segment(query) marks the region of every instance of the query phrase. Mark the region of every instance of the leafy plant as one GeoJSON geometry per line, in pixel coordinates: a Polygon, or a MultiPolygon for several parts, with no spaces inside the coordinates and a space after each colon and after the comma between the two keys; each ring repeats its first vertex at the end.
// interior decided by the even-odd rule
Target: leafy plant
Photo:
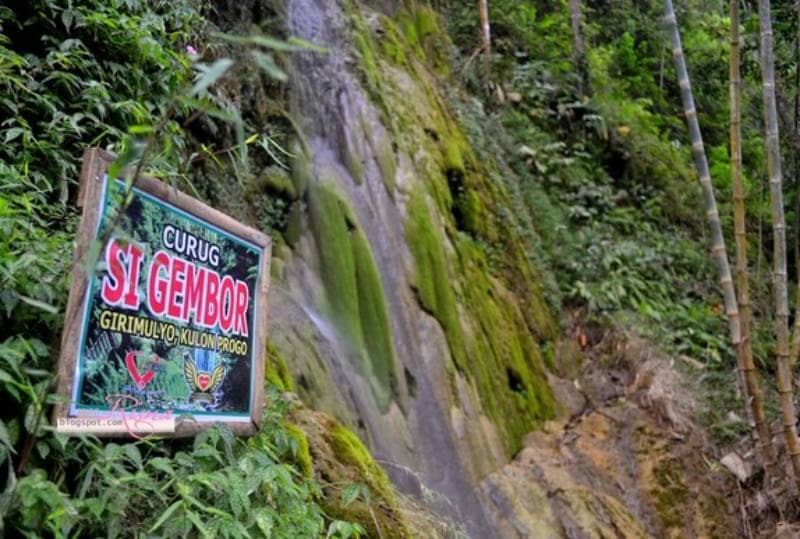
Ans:
{"type": "MultiPolygon", "coordinates": [[[[218,86],[234,81],[246,68],[227,57],[252,58],[265,77],[286,78],[270,51],[293,51],[305,44],[288,43],[261,36],[233,37],[215,34],[201,2],[193,0],[56,1],[38,0],[12,6],[0,3],[0,159],[0,405],[0,534],[9,529],[26,536],[187,536],[358,537],[364,533],[359,525],[328,519],[318,504],[322,494],[318,484],[301,473],[295,463],[296,443],[287,432],[284,417],[288,404],[275,395],[264,417],[264,430],[248,441],[236,438],[226,428],[214,428],[189,441],[146,440],[135,443],[104,443],[92,437],[70,438],[56,434],[47,413],[57,398],[52,389],[77,216],[73,206],[80,155],[86,146],[101,146],[120,154],[112,174],[129,164],[196,193],[191,164],[228,155],[248,175],[247,150],[259,137],[246,138],[247,118],[218,86]],[[200,137],[190,128],[195,121],[214,126],[216,135],[200,137]]],[[[270,138],[257,157],[264,166],[282,161],[280,143],[270,138]]]]}
{"type": "Polygon", "coordinates": [[[285,428],[284,418],[288,405],[275,392],[273,405],[265,411],[261,433],[246,441],[234,436],[226,426],[215,427],[198,435],[194,440],[170,445],[147,440],[129,444],[103,443],[87,436],[77,445],[61,435],[53,435],[49,444],[63,454],[63,460],[50,464],[51,472],[38,468],[18,480],[11,503],[6,502],[6,524],[27,535],[39,535],[44,531],[57,537],[84,535],[137,535],[225,537],[312,537],[324,534],[328,537],[358,537],[364,532],[359,525],[327,519],[316,501],[322,494],[318,483],[304,477],[293,464],[295,448],[285,428]]]}

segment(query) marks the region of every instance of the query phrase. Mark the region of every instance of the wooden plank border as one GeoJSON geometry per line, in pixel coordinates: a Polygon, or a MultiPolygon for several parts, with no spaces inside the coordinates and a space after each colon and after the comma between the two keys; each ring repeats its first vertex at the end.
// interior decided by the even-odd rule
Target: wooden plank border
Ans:
{"type": "MultiPolygon", "coordinates": [[[[86,258],[92,247],[100,217],[103,194],[103,178],[117,156],[98,148],[91,148],[84,151],[77,204],[83,209],[76,239],[75,254],[71,272],[71,284],[65,316],[57,374],[57,391],[59,398],[53,410],[53,423],[69,415],[76,363],[80,352],[83,308],[88,290],[90,276],[86,270],[86,258]]],[[[261,249],[259,279],[256,285],[256,315],[254,319],[254,329],[252,359],[254,363],[250,408],[252,417],[249,423],[235,422],[227,423],[236,435],[253,435],[260,426],[263,405],[264,373],[266,356],[267,316],[267,302],[270,274],[271,240],[269,236],[237,221],[229,216],[174,188],[146,175],[139,175],[134,184],[136,188],[153,196],[223,230],[248,241],[261,249]]],[[[209,427],[214,423],[179,422],[173,436],[189,436],[209,427]]],[[[124,436],[124,433],[96,433],[101,436],[124,436]]]]}

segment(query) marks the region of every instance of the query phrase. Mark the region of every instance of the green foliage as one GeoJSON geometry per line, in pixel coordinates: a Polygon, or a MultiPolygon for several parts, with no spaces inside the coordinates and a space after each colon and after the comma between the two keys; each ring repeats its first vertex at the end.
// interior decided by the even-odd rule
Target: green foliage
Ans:
{"type": "MultiPolygon", "coordinates": [[[[21,529],[44,530],[61,537],[67,528],[81,525],[72,498],[63,483],[63,464],[79,452],[88,457],[92,444],[72,444],[54,436],[46,414],[56,398],[51,394],[54,366],[72,256],[72,244],[77,216],[66,204],[72,197],[80,156],[87,143],[121,149],[120,143],[127,138],[129,153],[135,153],[128,133],[145,132],[164,115],[171,96],[191,74],[189,58],[180,51],[205,25],[192,3],[155,3],[151,6],[97,2],[64,5],[58,2],[36,1],[10,9],[0,5],[0,118],[0,138],[5,142],[0,150],[0,269],[0,401],[4,406],[0,419],[0,459],[6,468],[0,514],[9,516],[21,529]]],[[[174,119],[163,123],[163,149],[185,147],[174,119]]],[[[164,151],[152,153],[153,162],[165,163],[164,151]]],[[[105,513],[96,503],[92,519],[105,513]]]]}
{"type": "Polygon", "coordinates": [[[216,427],[199,435],[192,441],[170,445],[148,441],[124,444],[102,444],[94,439],[73,440],[57,435],[50,438],[50,444],[59,448],[63,456],[50,473],[38,467],[20,479],[7,509],[5,525],[34,537],[44,533],[59,537],[88,535],[129,536],[156,534],[162,536],[249,537],[253,536],[296,537],[332,536],[344,537],[361,535],[360,527],[328,520],[317,502],[320,495],[320,486],[306,478],[308,462],[301,457],[309,451],[298,438],[296,430],[285,425],[284,418],[288,403],[279,400],[264,413],[262,430],[248,441],[237,438],[226,427],[216,427]],[[289,465],[293,460],[298,462],[299,470],[289,465]]]}
{"type": "MultiPolygon", "coordinates": [[[[663,4],[658,1],[613,0],[601,3],[585,3],[587,44],[593,93],[589,101],[578,95],[574,69],[564,51],[572,49],[567,3],[490,3],[494,47],[493,79],[506,93],[517,92],[522,99],[503,103],[488,99],[486,124],[496,117],[505,129],[494,131],[498,147],[480,159],[503,152],[520,180],[518,187],[507,181],[515,214],[529,217],[531,230],[526,230],[539,263],[551,269],[559,288],[551,303],[580,308],[590,317],[619,323],[654,338],[672,352],[696,358],[709,365],[709,407],[704,417],[716,438],[729,441],[741,434],[742,423],[728,419],[735,382],[730,376],[733,357],[713,268],[707,250],[704,219],[691,160],[670,49],[662,29],[663,4]]],[[[733,255],[730,172],[728,154],[727,21],[724,2],[705,4],[689,1],[678,14],[723,221],[729,240],[729,255],[733,255]]],[[[754,296],[757,312],[767,311],[768,242],[757,234],[768,231],[769,211],[759,181],[764,166],[757,56],[756,34],[745,34],[745,95],[744,152],[750,251],[760,257],[754,296]]],[[[477,45],[477,4],[447,2],[448,24],[465,60],[477,45]]],[[[753,342],[757,359],[770,357],[769,319],[761,321],[753,342]]],[[[477,69],[465,74],[473,83],[477,69]]],[[[470,297],[469,303],[480,305],[480,298],[470,297]]],[[[795,40],[795,28],[784,34],[795,40]]],[[[479,311],[493,312],[485,304],[479,311]]],[[[514,342],[506,334],[502,342],[514,342]]]]}
{"type": "MultiPolygon", "coordinates": [[[[121,154],[113,169],[140,162],[154,175],[194,192],[213,193],[220,182],[212,176],[229,162],[234,185],[249,196],[243,179],[256,177],[245,158],[250,144],[256,166],[282,166],[288,155],[276,140],[276,129],[245,139],[246,123],[254,113],[241,117],[233,103],[244,99],[221,100],[217,88],[225,83],[228,96],[240,92],[233,82],[248,68],[224,56],[226,46],[214,40],[201,3],[194,0],[105,2],[93,0],[68,3],[38,0],[0,9],[0,189],[0,403],[4,405],[0,420],[0,535],[7,529],[26,536],[93,536],[358,537],[364,533],[359,525],[328,518],[320,507],[321,489],[311,478],[312,467],[306,438],[284,420],[287,404],[272,394],[273,404],[265,413],[262,432],[246,442],[217,427],[188,441],[149,440],[128,444],[103,443],[92,437],[70,438],[55,433],[47,418],[57,396],[51,394],[77,216],[72,206],[82,149],[95,144],[121,154]],[[201,174],[187,165],[203,163],[201,174]],[[200,178],[196,190],[189,178],[200,178]]],[[[299,46],[259,36],[240,38],[221,35],[218,39],[247,48],[261,77],[285,77],[267,50],[291,51],[299,46]]],[[[290,185],[272,181],[255,195],[263,198],[259,218],[267,229],[285,226],[285,203],[297,198],[290,185]]],[[[267,378],[284,390],[292,390],[292,380],[279,356],[267,371],[267,378]]]]}

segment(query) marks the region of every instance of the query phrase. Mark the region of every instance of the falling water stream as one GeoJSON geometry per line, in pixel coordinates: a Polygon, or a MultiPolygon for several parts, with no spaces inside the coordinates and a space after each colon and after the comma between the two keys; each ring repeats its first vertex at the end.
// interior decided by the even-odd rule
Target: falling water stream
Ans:
{"type": "MultiPolygon", "coordinates": [[[[313,236],[306,232],[285,270],[285,279],[271,293],[271,324],[281,331],[290,331],[292,326],[305,325],[313,332],[330,375],[352,418],[356,418],[377,460],[381,462],[400,490],[410,494],[434,493],[425,500],[429,506],[461,525],[473,537],[493,536],[475,490],[476,477],[469,469],[468,457],[460,453],[451,422],[451,398],[445,363],[448,353],[445,337],[437,322],[421,309],[410,288],[411,256],[406,240],[402,203],[394,200],[388,192],[374,149],[390,140],[388,132],[355,75],[348,45],[348,20],[336,0],[288,0],[287,19],[290,33],[325,48],[326,52],[304,51],[293,55],[291,75],[292,113],[304,135],[311,163],[312,181],[333,180],[352,208],[368,240],[383,283],[398,366],[401,396],[382,414],[363,372],[357,368],[358,358],[339,335],[334,322],[325,318],[320,292],[323,288],[313,236]],[[354,158],[363,170],[363,183],[355,182],[351,173],[354,158]]],[[[399,158],[398,175],[415,173],[404,169],[399,158]]]]}

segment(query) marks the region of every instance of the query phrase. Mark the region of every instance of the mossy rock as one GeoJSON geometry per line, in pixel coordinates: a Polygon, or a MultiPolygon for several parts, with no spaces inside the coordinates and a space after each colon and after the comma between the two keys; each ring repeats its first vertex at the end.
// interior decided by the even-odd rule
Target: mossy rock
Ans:
{"type": "Polygon", "coordinates": [[[404,67],[408,65],[407,46],[404,42],[404,38],[399,31],[397,26],[391,18],[382,15],[380,22],[384,32],[384,36],[380,41],[382,55],[390,62],[399,67],[404,67]]]}
{"type": "Polygon", "coordinates": [[[466,366],[464,339],[456,303],[456,299],[452,284],[452,279],[443,245],[444,241],[437,225],[433,222],[429,208],[424,195],[418,192],[413,192],[408,202],[406,228],[406,235],[414,260],[413,283],[421,306],[438,320],[444,331],[454,360],[457,366],[463,370],[466,366]]]}
{"type": "Polygon", "coordinates": [[[313,180],[312,164],[310,159],[303,149],[299,142],[292,143],[292,151],[293,157],[291,161],[292,179],[295,192],[298,197],[302,197],[313,180]]]}
{"type": "Polygon", "coordinates": [[[473,314],[474,325],[467,337],[468,374],[474,382],[486,410],[498,426],[510,455],[521,447],[521,440],[529,432],[555,415],[555,402],[544,371],[544,359],[515,301],[514,295],[492,276],[488,261],[481,245],[465,235],[461,235],[456,243],[459,259],[459,272],[463,277],[465,303],[473,314]]]}
{"type": "Polygon", "coordinates": [[[271,384],[282,391],[294,391],[294,382],[283,357],[271,341],[269,339],[267,343],[265,369],[265,379],[271,384]]]}
{"type": "Polygon", "coordinates": [[[385,412],[396,392],[396,361],[383,286],[369,243],[360,228],[356,217],[344,199],[338,194],[333,180],[312,184],[309,189],[309,209],[311,225],[320,255],[320,267],[328,301],[328,309],[337,326],[356,352],[360,352],[364,360],[360,367],[373,383],[373,390],[381,410],[385,412]]]}
{"type": "Polygon", "coordinates": [[[422,150],[435,158],[438,169],[425,176],[426,183],[410,193],[407,208],[406,234],[414,260],[413,282],[422,306],[437,318],[445,333],[456,366],[465,373],[474,385],[488,414],[497,425],[507,451],[512,454],[519,448],[523,435],[554,415],[553,397],[544,374],[545,360],[535,341],[552,338],[555,326],[538,287],[526,282],[539,279],[511,222],[495,210],[509,205],[501,183],[493,180],[486,168],[492,164],[479,162],[456,122],[437,98],[430,94],[427,106],[416,103],[414,114],[425,124],[432,143],[422,150]],[[458,252],[457,262],[443,249],[445,232],[458,252]],[[436,225],[436,210],[442,217],[442,226],[436,225]],[[426,191],[437,204],[427,204],[426,191]],[[461,310],[469,314],[461,324],[461,310]],[[485,251],[494,253],[490,261],[485,251]]]}
{"type": "Polygon", "coordinates": [[[287,221],[286,229],[283,235],[286,242],[292,249],[297,244],[303,232],[302,210],[300,201],[296,201],[292,205],[289,210],[287,221]]]}
{"type": "Polygon", "coordinates": [[[313,477],[313,463],[309,449],[309,445],[307,437],[304,431],[294,424],[286,423],[285,428],[288,435],[294,440],[296,447],[294,454],[295,463],[300,470],[304,477],[309,478],[313,477]]]}
{"type": "Polygon", "coordinates": [[[657,514],[663,529],[671,531],[683,531],[685,525],[683,507],[694,499],[690,490],[682,478],[684,471],[677,461],[666,460],[654,469],[655,486],[651,492],[657,514]]]}
{"type": "Polygon", "coordinates": [[[412,525],[407,519],[409,502],[395,492],[393,485],[384,471],[375,461],[357,435],[326,414],[311,411],[301,407],[292,411],[290,419],[306,435],[314,477],[322,484],[324,496],[321,504],[329,517],[358,523],[365,528],[367,537],[406,538],[418,536],[411,531],[412,525]],[[369,490],[369,505],[362,498],[345,505],[341,496],[347,487],[355,484],[365,485],[369,490]]]}
{"type": "Polygon", "coordinates": [[[374,44],[371,40],[371,36],[368,29],[362,24],[356,24],[356,31],[353,36],[353,42],[360,56],[362,70],[369,85],[374,88],[379,88],[381,76],[378,67],[374,51],[374,44]]]}
{"type": "Polygon", "coordinates": [[[259,174],[256,186],[261,190],[265,190],[278,196],[291,200],[297,199],[297,191],[292,179],[286,171],[278,167],[268,167],[259,174]]]}
{"type": "Polygon", "coordinates": [[[399,13],[396,18],[405,38],[407,45],[419,59],[427,63],[437,73],[441,75],[448,75],[450,70],[448,51],[452,46],[450,39],[439,14],[431,6],[418,2],[406,3],[406,8],[399,13]]]}
{"type": "Polygon", "coordinates": [[[397,163],[395,154],[392,145],[388,139],[383,139],[376,145],[374,139],[370,139],[376,159],[383,181],[389,195],[393,197],[397,187],[396,183],[397,169],[397,163]]]}
{"type": "Polygon", "coordinates": [[[320,268],[328,299],[329,309],[340,330],[349,341],[355,350],[364,350],[363,337],[359,315],[358,291],[354,260],[350,239],[351,224],[354,220],[346,203],[337,193],[334,179],[311,184],[308,195],[310,223],[318,247],[320,268]]]}
{"type": "Polygon", "coordinates": [[[358,286],[359,315],[365,348],[370,362],[372,379],[377,379],[379,391],[388,391],[386,395],[380,395],[381,409],[387,409],[392,396],[397,393],[396,362],[387,308],[385,302],[385,296],[379,271],[374,261],[368,241],[362,232],[357,229],[351,232],[351,240],[358,286]]]}

